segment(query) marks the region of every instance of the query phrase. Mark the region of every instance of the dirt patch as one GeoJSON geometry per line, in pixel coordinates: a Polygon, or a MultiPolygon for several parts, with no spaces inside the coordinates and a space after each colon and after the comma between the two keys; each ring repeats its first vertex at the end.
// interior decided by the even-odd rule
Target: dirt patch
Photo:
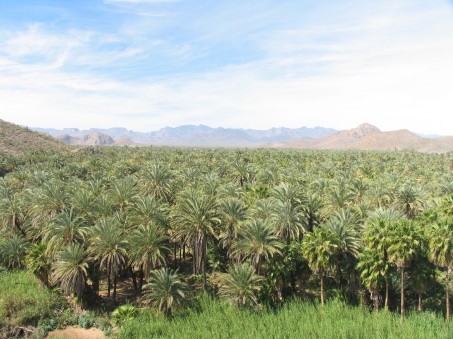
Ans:
{"type": "Polygon", "coordinates": [[[86,329],[75,327],[71,327],[63,330],[57,330],[53,331],[48,334],[48,338],[57,338],[78,339],[102,339],[106,338],[104,334],[101,330],[96,328],[86,329]]]}

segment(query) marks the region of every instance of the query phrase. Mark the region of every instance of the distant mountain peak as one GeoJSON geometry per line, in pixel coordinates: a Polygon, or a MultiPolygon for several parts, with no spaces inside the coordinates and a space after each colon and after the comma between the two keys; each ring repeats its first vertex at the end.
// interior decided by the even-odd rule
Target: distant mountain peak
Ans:
{"type": "Polygon", "coordinates": [[[362,123],[364,124],[361,124],[355,128],[346,131],[348,135],[357,139],[359,139],[370,134],[381,132],[381,130],[375,126],[367,123],[362,123]]]}

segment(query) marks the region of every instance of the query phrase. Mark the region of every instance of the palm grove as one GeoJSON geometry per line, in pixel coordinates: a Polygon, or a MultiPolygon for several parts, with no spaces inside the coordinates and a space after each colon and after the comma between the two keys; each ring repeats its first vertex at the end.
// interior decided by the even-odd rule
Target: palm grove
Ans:
{"type": "Polygon", "coordinates": [[[449,275],[453,267],[453,173],[450,168],[453,158],[451,154],[423,154],[411,152],[305,151],[150,148],[86,148],[75,153],[27,159],[0,179],[0,265],[7,269],[28,269],[47,287],[59,286],[64,293],[88,304],[96,304],[101,298],[116,304],[118,283],[130,282],[141,301],[168,315],[183,302],[203,290],[239,306],[253,306],[264,303],[276,305],[289,298],[318,298],[323,305],[329,297],[339,298],[349,303],[400,311],[403,318],[406,308],[444,312],[447,322],[450,316],[449,275]]]}

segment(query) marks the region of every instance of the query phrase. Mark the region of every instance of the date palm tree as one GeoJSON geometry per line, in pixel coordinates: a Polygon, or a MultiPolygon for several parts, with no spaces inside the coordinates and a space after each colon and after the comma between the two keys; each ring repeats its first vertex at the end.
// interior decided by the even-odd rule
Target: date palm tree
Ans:
{"type": "Polygon", "coordinates": [[[237,236],[239,228],[241,224],[247,217],[247,207],[242,201],[237,198],[230,197],[220,200],[220,213],[222,221],[222,231],[219,237],[221,243],[224,248],[230,248],[232,242],[237,236]]]}
{"type": "Polygon", "coordinates": [[[404,318],[405,308],[405,296],[404,292],[405,286],[405,269],[416,254],[421,245],[421,238],[416,223],[406,219],[401,219],[393,225],[391,229],[389,242],[388,253],[389,259],[397,266],[401,273],[401,318],[404,318]]]}
{"type": "Polygon", "coordinates": [[[338,249],[337,239],[334,233],[324,227],[319,227],[313,232],[306,235],[302,242],[302,252],[307,260],[310,268],[320,277],[321,283],[320,293],[321,295],[321,304],[324,305],[324,281],[327,274],[334,267],[338,249]]]}
{"type": "Polygon", "coordinates": [[[88,264],[88,254],[80,244],[73,243],[63,249],[57,256],[57,260],[53,263],[52,268],[53,272],[51,278],[54,283],[59,283],[64,293],[67,295],[73,294],[80,298],[83,294],[86,285],[86,281],[88,264]]]}
{"type": "Polygon", "coordinates": [[[255,294],[261,289],[261,277],[255,274],[255,270],[249,263],[239,263],[241,264],[236,264],[229,268],[228,272],[225,276],[219,291],[219,294],[229,302],[239,306],[256,305],[258,302],[255,294]]]}
{"type": "Polygon", "coordinates": [[[5,267],[10,269],[21,268],[24,266],[24,261],[26,253],[27,247],[29,246],[29,242],[21,235],[13,235],[13,236],[4,240],[0,245],[0,263],[5,267]]]}
{"type": "Polygon", "coordinates": [[[277,236],[274,234],[272,226],[266,221],[258,219],[254,219],[249,222],[240,230],[238,239],[232,245],[233,252],[232,253],[234,257],[245,259],[250,258],[251,262],[258,274],[260,274],[262,260],[272,257],[276,254],[281,254],[280,250],[284,245],[279,241],[277,236]]]}
{"type": "Polygon", "coordinates": [[[207,240],[208,235],[216,236],[215,225],[220,223],[218,207],[217,201],[203,192],[199,190],[191,188],[180,195],[174,210],[174,238],[177,240],[183,240],[192,247],[193,263],[193,275],[203,274],[204,280],[206,282],[207,240]]]}
{"type": "Polygon", "coordinates": [[[124,230],[117,220],[117,219],[112,218],[110,219],[103,219],[95,226],[91,229],[89,250],[93,257],[99,264],[100,268],[105,268],[107,272],[108,286],[108,298],[110,298],[111,284],[111,280],[113,276],[113,285],[114,289],[113,294],[113,300],[116,301],[116,294],[117,278],[120,268],[126,263],[127,255],[127,249],[128,245],[124,230]]]}
{"type": "Polygon", "coordinates": [[[72,208],[68,211],[64,211],[57,215],[46,229],[43,240],[47,243],[47,254],[53,254],[61,250],[62,247],[74,242],[82,242],[87,234],[88,229],[82,222],[81,218],[77,216],[72,208]]]}
{"type": "Polygon", "coordinates": [[[445,283],[446,305],[446,318],[448,324],[449,322],[451,309],[450,305],[449,286],[449,275],[453,267],[453,222],[447,218],[433,224],[428,230],[429,242],[429,255],[435,264],[445,269],[445,283]]]}
{"type": "Polygon", "coordinates": [[[150,304],[160,312],[164,313],[167,317],[171,316],[173,311],[182,304],[186,297],[187,286],[179,277],[177,273],[167,268],[163,268],[151,272],[150,280],[148,284],[144,285],[144,291],[143,300],[146,304],[150,304]]]}
{"type": "Polygon", "coordinates": [[[167,237],[163,235],[163,230],[154,224],[150,224],[146,225],[142,225],[133,231],[128,238],[129,257],[131,261],[131,264],[140,269],[143,274],[145,280],[148,280],[150,270],[159,265],[165,264],[166,260],[166,255],[169,249],[166,245],[167,237]]]}
{"type": "Polygon", "coordinates": [[[172,196],[171,183],[173,179],[173,175],[166,167],[161,164],[157,163],[147,165],[144,170],[139,172],[139,182],[141,189],[142,193],[146,195],[150,195],[156,199],[161,201],[168,202],[172,201],[172,196]]]}

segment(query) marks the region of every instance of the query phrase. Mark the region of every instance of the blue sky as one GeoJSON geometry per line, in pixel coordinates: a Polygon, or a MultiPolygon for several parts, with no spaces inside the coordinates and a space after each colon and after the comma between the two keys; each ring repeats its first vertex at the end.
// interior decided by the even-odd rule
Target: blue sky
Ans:
{"type": "Polygon", "coordinates": [[[367,121],[385,130],[405,128],[421,133],[453,135],[453,1],[441,0],[298,0],[274,1],[114,0],[41,1],[35,0],[0,0],[0,118],[24,125],[39,127],[123,127],[143,131],[185,124],[206,124],[212,126],[254,128],[320,126],[346,129],[367,121]]]}

